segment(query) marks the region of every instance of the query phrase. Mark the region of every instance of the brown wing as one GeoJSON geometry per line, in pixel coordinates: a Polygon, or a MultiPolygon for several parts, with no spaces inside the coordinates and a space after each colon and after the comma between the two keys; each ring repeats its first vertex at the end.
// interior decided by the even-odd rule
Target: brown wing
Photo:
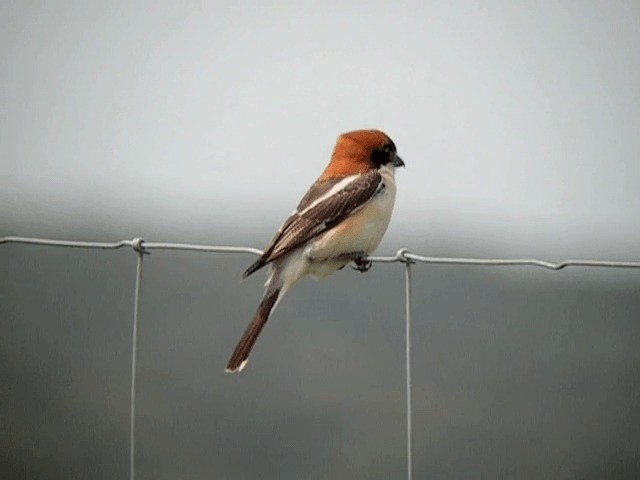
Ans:
{"type": "Polygon", "coordinates": [[[298,208],[284,223],[258,260],[244,272],[243,277],[246,277],[262,267],[333,227],[345,218],[359,209],[384,187],[381,175],[375,169],[367,173],[359,175],[326,198],[321,198],[326,195],[340,183],[348,181],[344,178],[333,181],[328,185],[314,185],[303,198],[298,208]]]}

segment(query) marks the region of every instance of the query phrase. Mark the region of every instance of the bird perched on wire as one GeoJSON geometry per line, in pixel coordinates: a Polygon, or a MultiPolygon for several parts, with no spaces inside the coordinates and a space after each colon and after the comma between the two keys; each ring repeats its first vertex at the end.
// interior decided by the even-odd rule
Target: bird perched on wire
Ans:
{"type": "Polygon", "coordinates": [[[372,263],[365,259],[379,244],[388,226],[395,201],[396,190],[394,168],[404,166],[403,160],[398,156],[395,144],[386,134],[378,130],[358,130],[339,135],[330,162],[321,175],[306,193],[295,210],[279,229],[259,259],[243,273],[244,278],[268,264],[270,268],[265,293],[253,318],[231,356],[226,369],[227,373],[241,371],[246,365],[249,354],[271,313],[284,295],[297,281],[306,276],[321,278],[328,276],[353,261],[357,270],[367,271],[372,263]]]}

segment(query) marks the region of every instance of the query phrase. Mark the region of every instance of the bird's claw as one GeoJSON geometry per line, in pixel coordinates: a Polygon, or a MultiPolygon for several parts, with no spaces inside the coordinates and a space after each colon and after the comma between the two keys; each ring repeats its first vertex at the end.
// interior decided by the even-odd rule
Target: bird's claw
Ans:
{"type": "Polygon", "coordinates": [[[372,263],[372,262],[363,258],[355,258],[353,261],[355,265],[356,266],[352,266],[353,269],[362,273],[366,272],[371,269],[372,263]]]}
{"type": "Polygon", "coordinates": [[[370,269],[372,265],[371,261],[367,260],[367,253],[363,251],[357,251],[355,252],[346,253],[340,256],[340,259],[348,262],[352,262],[356,265],[351,267],[355,270],[362,272],[366,272],[370,269]]]}

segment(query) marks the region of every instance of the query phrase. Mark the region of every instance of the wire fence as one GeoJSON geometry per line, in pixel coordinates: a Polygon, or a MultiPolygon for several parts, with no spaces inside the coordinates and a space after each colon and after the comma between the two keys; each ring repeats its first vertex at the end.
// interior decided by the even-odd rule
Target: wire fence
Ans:
{"type": "MultiPolygon", "coordinates": [[[[372,256],[367,259],[375,263],[400,263],[405,265],[405,314],[406,336],[406,437],[407,479],[412,480],[413,474],[412,398],[411,355],[412,265],[419,263],[425,264],[466,265],[503,267],[508,266],[532,266],[557,271],[570,267],[595,267],[640,269],[640,261],[578,260],[567,260],[556,263],[535,259],[492,259],[474,258],[432,257],[413,254],[405,248],[397,250],[396,255],[386,256],[372,256]]],[[[131,248],[137,255],[136,280],[135,284],[132,335],[130,418],[130,479],[135,480],[135,452],[137,345],[139,302],[143,269],[143,257],[155,250],[172,250],[211,253],[242,254],[261,255],[262,251],[251,247],[221,246],[178,243],[148,242],[138,237],[131,240],[124,240],[113,242],[91,242],[10,236],[0,238],[0,244],[20,244],[72,248],[115,250],[123,248],[131,248]]]]}

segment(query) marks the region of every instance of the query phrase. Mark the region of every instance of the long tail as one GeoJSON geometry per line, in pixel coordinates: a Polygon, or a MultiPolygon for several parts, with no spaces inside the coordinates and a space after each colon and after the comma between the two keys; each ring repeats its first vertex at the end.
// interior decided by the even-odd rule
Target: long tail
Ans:
{"type": "Polygon", "coordinates": [[[226,372],[231,373],[242,371],[248,361],[248,357],[256,341],[268,319],[270,314],[278,300],[282,289],[268,289],[263,298],[251,322],[248,326],[232,354],[225,370],[226,372]]]}

